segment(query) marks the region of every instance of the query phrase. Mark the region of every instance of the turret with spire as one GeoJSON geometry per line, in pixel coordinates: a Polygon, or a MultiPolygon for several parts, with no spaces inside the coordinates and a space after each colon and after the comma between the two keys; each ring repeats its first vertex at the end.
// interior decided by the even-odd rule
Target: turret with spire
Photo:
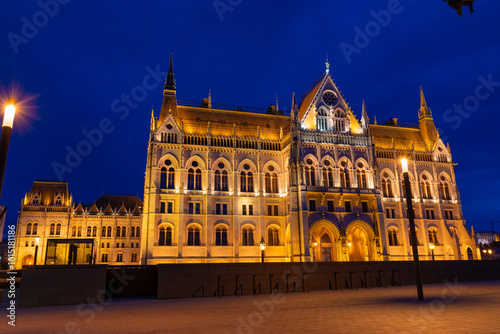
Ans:
{"type": "Polygon", "coordinates": [[[174,75],[173,70],[173,56],[171,51],[169,66],[169,70],[165,82],[163,97],[163,101],[158,122],[158,128],[162,123],[166,116],[171,112],[175,120],[178,122],[177,104],[176,97],[176,84],[174,75]]]}
{"type": "Polygon", "coordinates": [[[426,146],[427,150],[432,150],[439,136],[433,120],[430,108],[428,108],[422,88],[420,86],[420,98],[419,121],[419,126],[421,134],[426,146]]]}
{"type": "Polygon", "coordinates": [[[362,106],[362,116],[361,121],[363,130],[366,131],[369,127],[369,119],[366,108],[365,102],[363,99],[362,106]]]}

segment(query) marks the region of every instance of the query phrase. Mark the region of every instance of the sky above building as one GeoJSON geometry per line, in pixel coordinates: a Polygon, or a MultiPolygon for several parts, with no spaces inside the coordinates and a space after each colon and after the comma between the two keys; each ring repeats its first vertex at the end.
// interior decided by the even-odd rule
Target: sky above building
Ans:
{"type": "Polygon", "coordinates": [[[79,1],[59,0],[23,1],[5,0],[0,17],[0,98],[3,103],[13,90],[20,102],[12,134],[1,202],[8,206],[7,223],[15,223],[21,200],[35,180],[67,180],[76,202],[91,203],[104,193],[137,195],[142,199],[151,108],[158,116],[162,100],[162,91],[170,53],[173,49],[178,100],[201,101],[211,89],[213,103],[266,108],[279,99],[279,108],[289,112],[293,91],[299,98],[324,72],[327,52],[332,76],[357,117],[361,116],[362,99],[366,102],[369,117],[382,123],[394,116],[404,123],[418,123],[419,89],[421,84],[443,142],[450,142],[465,219],[478,230],[491,229],[490,220],[500,221],[499,135],[500,77],[500,37],[498,30],[499,1],[477,0],[472,15],[465,6],[462,18],[443,1],[314,1],[250,1],[246,0],[124,2],[120,1],[79,1]]]}

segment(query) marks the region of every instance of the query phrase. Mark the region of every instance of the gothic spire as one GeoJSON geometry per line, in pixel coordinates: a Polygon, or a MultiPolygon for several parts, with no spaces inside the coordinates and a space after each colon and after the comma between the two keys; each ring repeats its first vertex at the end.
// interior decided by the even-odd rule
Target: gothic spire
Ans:
{"type": "Polygon", "coordinates": [[[291,117],[293,121],[294,119],[294,118],[298,116],[298,112],[297,105],[296,101],[295,92],[293,92],[292,102],[291,109],[291,117]]]}
{"type": "Polygon", "coordinates": [[[171,52],[169,64],[169,71],[166,80],[165,85],[165,89],[168,90],[176,90],[176,85],[173,70],[173,59],[172,50],[171,52]]]}
{"type": "Polygon", "coordinates": [[[151,118],[150,131],[154,131],[156,130],[155,127],[154,110],[152,107],[151,118]]]}
{"type": "Polygon", "coordinates": [[[421,85],[420,87],[420,102],[421,106],[419,112],[419,119],[426,118],[432,118],[432,114],[426,103],[426,102],[423,91],[421,85]]]}
{"type": "Polygon", "coordinates": [[[368,128],[369,120],[369,119],[366,108],[365,102],[363,99],[362,106],[362,116],[361,121],[363,129],[364,129],[368,128]]]}
{"type": "Polygon", "coordinates": [[[329,72],[330,64],[328,60],[328,53],[326,53],[326,59],[325,63],[326,67],[326,73],[328,76],[329,72]]]}

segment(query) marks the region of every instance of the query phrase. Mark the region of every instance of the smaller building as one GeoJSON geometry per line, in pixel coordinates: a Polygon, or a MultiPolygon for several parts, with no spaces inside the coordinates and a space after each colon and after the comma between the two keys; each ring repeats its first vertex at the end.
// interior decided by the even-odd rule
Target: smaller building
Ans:
{"type": "Polygon", "coordinates": [[[500,241],[499,234],[498,234],[493,231],[486,231],[482,232],[477,232],[476,235],[478,245],[487,245],[495,241],[500,241]]]}
{"type": "Polygon", "coordinates": [[[88,263],[118,265],[139,264],[140,259],[142,216],[143,203],[137,196],[102,196],[94,202],[88,205],[74,203],[72,196],[69,192],[67,182],[41,181],[35,181],[31,191],[25,195],[21,205],[16,234],[16,267],[35,264],[35,251],[37,265],[48,264],[81,264],[88,263]]]}

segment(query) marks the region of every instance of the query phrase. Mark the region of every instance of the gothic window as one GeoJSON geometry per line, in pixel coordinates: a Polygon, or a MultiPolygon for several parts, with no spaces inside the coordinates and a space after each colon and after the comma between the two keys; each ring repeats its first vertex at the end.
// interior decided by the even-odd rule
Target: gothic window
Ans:
{"type": "Polygon", "coordinates": [[[116,237],[120,237],[121,235],[121,228],[119,225],[116,230],[116,237]]]}
{"type": "Polygon", "coordinates": [[[62,199],[60,195],[58,194],[55,199],[55,205],[62,205],[62,199]]]}
{"type": "Polygon", "coordinates": [[[126,237],[126,227],[124,226],[123,225],[122,230],[121,237],[126,237]]]}
{"type": "Polygon", "coordinates": [[[448,183],[445,181],[441,181],[440,184],[440,194],[442,199],[445,200],[450,200],[451,198],[450,194],[449,187],[448,183]]]}
{"type": "Polygon", "coordinates": [[[37,233],[38,223],[33,223],[32,231],[32,235],[37,235],[37,233]]]}
{"type": "Polygon", "coordinates": [[[102,227],[101,237],[106,237],[106,227],[102,227]]]}
{"type": "Polygon", "coordinates": [[[113,227],[109,226],[107,228],[107,237],[111,237],[112,233],[112,228],[113,227]]]}
{"type": "Polygon", "coordinates": [[[334,186],[333,179],[333,171],[331,167],[327,168],[328,167],[323,167],[323,182],[325,187],[332,187],[334,186]]]}
{"type": "Polygon", "coordinates": [[[421,190],[422,198],[425,199],[431,199],[432,197],[431,193],[430,182],[428,181],[421,181],[421,190]]]}
{"type": "Polygon", "coordinates": [[[389,239],[389,245],[392,246],[396,246],[398,245],[397,234],[397,230],[395,229],[389,229],[388,233],[389,239]]]}
{"type": "Polygon", "coordinates": [[[117,253],[116,263],[117,262],[123,262],[123,253],[117,253]]]}
{"type": "Polygon", "coordinates": [[[193,190],[195,189],[194,182],[194,169],[190,168],[188,171],[188,188],[189,190],[193,190]]]}
{"type": "Polygon", "coordinates": [[[357,173],[358,185],[359,188],[367,188],[367,182],[366,171],[363,169],[357,169],[357,173]]]}
{"type": "Polygon", "coordinates": [[[76,237],[77,232],[77,228],[74,224],[72,227],[72,237],[76,237]]]}
{"type": "Polygon", "coordinates": [[[246,192],[247,190],[247,185],[246,180],[247,182],[247,176],[245,172],[241,172],[240,181],[240,191],[242,192],[246,192]]]}
{"type": "Polygon", "coordinates": [[[215,245],[218,246],[227,246],[228,244],[227,231],[226,227],[220,227],[220,226],[216,228],[216,233],[215,238],[216,240],[215,245]]]}
{"type": "Polygon", "coordinates": [[[26,235],[31,235],[32,229],[32,223],[28,223],[26,229],[26,235]]]}
{"type": "Polygon", "coordinates": [[[331,243],[331,239],[329,235],[326,233],[324,233],[321,238],[321,243],[331,243]]]}
{"type": "Polygon", "coordinates": [[[439,245],[437,237],[437,230],[433,229],[429,229],[428,233],[429,239],[429,243],[433,244],[434,245],[439,245]]]}
{"type": "Polygon", "coordinates": [[[38,193],[34,195],[32,199],[32,204],[35,205],[39,205],[40,203],[40,197],[38,193]]]}
{"type": "Polygon", "coordinates": [[[135,227],[131,227],[131,233],[130,237],[135,237],[135,227]]]}
{"type": "Polygon", "coordinates": [[[166,227],[162,226],[159,229],[159,238],[158,245],[161,246],[172,246],[172,228],[169,226],[165,228],[166,227]]]}
{"type": "Polygon", "coordinates": [[[201,190],[202,188],[201,174],[201,170],[199,169],[197,169],[195,173],[195,189],[197,190],[201,190]]]}
{"type": "Polygon", "coordinates": [[[101,257],[101,262],[108,262],[108,253],[103,253],[101,257]]]}
{"type": "Polygon", "coordinates": [[[350,187],[350,182],[348,169],[346,163],[346,166],[340,169],[340,175],[341,183],[341,187],[348,188],[350,187]]]}
{"type": "Polygon", "coordinates": [[[138,262],[138,254],[136,253],[132,253],[131,256],[131,262],[138,262]]]}
{"type": "Polygon", "coordinates": [[[306,185],[314,186],[316,185],[315,170],[313,166],[307,166],[309,167],[305,167],[306,181],[306,185]]]}
{"type": "Polygon", "coordinates": [[[318,117],[317,126],[318,130],[322,131],[326,131],[329,130],[328,117],[328,112],[326,108],[322,107],[320,107],[318,111],[318,117]]]}
{"type": "Polygon", "coordinates": [[[60,235],[61,233],[61,225],[59,222],[56,226],[56,235],[60,235]]]}
{"type": "Polygon", "coordinates": [[[277,175],[276,173],[272,173],[271,176],[272,189],[272,193],[278,193],[278,182],[277,175]]]}
{"type": "Polygon", "coordinates": [[[137,238],[140,237],[140,227],[136,227],[136,233],[135,234],[137,235],[135,235],[137,238]]]}
{"type": "Polygon", "coordinates": [[[55,223],[51,223],[50,228],[49,236],[50,234],[51,236],[54,235],[55,231],[55,223]]]}
{"type": "Polygon", "coordinates": [[[269,227],[271,228],[268,228],[268,241],[267,245],[270,246],[279,246],[279,232],[278,228],[273,227],[269,227]]]}
{"type": "Polygon", "coordinates": [[[166,189],[167,187],[167,169],[164,167],[162,167],[161,170],[160,185],[160,189],[166,189]]]}
{"type": "Polygon", "coordinates": [[[224,191],[228,191],[228,174],[226,170],[225,169],[222,173],[221,180],[221,190],[224,191]]]}
{"type": "Polygon", "coordinates": [[[346,131],[345,126],[345,117],[344,113],[339,110],[336,110],[334,114],[334,123],[335,131],[339,131],[342,132],[346,131]]]}
{"type": "Polygon", "coordinates": [[[173,167],[170,167],[168,171],[167,184],[167,188],[170,189],[174,189],[175,187],[175,171],[173,167]]]}
{"type": "Polygon", "coordinates": [[[266,193],[271,193],[271,176],[269,172],[268,171],[265,175],[265,189],[266,193]]]}
{"type": "Polygon", "coordinates": [[[92,232],[92,228],[93,227],[89,226],[87,228],[87,237],[91,237],[92,232]]]}
{"type": "Polygon", "coordinates": [[[254,238],[253,236],[254,232],[253,228],[248,227],[244,227],[242,231],[242,245],[245,246],[253,246],[254,244],[254,238]]]}
{"type": "Polygon", "coordinates": [[[215,185],[215,189],[216,191],[220,191],[221,189],[221,175],[219,170],[218,170],[216,171],[215,172],[215,177],[214,181],[215,185]]]}
{"type": "Polygon", "coordinates": [[[97,228],[95,225],[92,230],[92,236],[95,237],[96,237],[97,233],[97,228]]]}
{"type": "MultiPolygon", "coordinates": [[[[404,180],[401,181],[402,193],[402,197],[405,198],[407,197],[406,191],[405,182],[404,180]]],[[[410,196],[410,198],[413,198],[413,193],[411,193],[410,196]]],[[[410,182],[410,192],[411,190],[411,180],[410,182]]]]}
{"type": "Polygon", "coordinates": [[[187,242],[188,246],[199,246],[201,245],[200,234],[200,228],[198,227],[189,227],[188,230],[188,238],[187,242]]]}

